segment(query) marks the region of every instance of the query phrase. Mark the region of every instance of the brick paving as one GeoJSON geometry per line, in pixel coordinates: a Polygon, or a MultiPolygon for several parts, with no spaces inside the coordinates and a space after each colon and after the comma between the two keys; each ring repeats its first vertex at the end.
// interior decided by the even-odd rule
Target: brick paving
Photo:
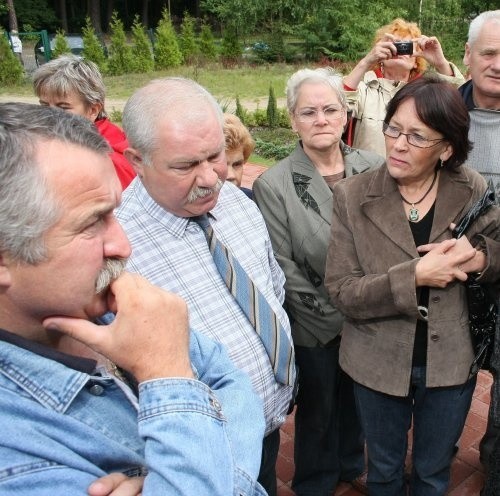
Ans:
{"type": "MultiPolygon", "coordinates": [[[[452,496],[479,496],[484,480],[484,474],[479,459],[479,441],[485,431],[490,398],[490,389],[492,382],[492,376],[486,372],[480,372],[470,411],[467,418],[466,425],[459,444],[459,450],[452,464],[450,489],[447,495],[452,496]]],[[[294,471],[293,452],[294,415],[291,414],[281,429],[281,441],[277,464],[278,488],[278,496],[293,496],[294,494],[290,487],[294,471]]],[[[242,185],[251,188],[254,181],[267,167],[251,164],[246,164],[244,170],[243,181],[242,185]]],[[[340,483],[333,496],[361,496],[360,492],[354,490],[350,484],[340,483]]]]}
{"type": "MultiPolygon", "coordinates": [[[[492,376],[486,372],[480,372],[471,407],[467,419],[465,428],[459,443],[459,450],[452,464],[451,479],[448,496],[479,496],[484,480],[484,474],[479,459],[479,442],[485,430],[489,405],[489,393],[492,382],[492,376]]],[[[281,429],[281,441],[277,464],[278,488],[278,496],[293,496],[294,494],[290,487],[294,471],[293,451],[294,417],[292,413],[281,429]]],[[[361,493],[352,488],[350,484],[342,483],[337,487],[334,496],[361,496],[361,493]]]]}

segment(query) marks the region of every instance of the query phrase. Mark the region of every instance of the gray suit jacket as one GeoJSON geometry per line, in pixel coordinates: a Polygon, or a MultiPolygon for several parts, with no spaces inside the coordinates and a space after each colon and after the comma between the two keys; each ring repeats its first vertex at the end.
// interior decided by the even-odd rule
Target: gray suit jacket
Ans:
{"type": "MultiPolygon", "coordinates": [[[[346,317],[343,330],[340,357],[341,367],[356,381],[375,390],[398,396],[408,395],[417,318],[425,316],[418,308],[415,281],[415,267],[419,258],[397,185],[384,166],[373,172],[354,177],[336,185],[334,189],[334,210],[332,226],[332,239],[327,258],[325,284],[333,301],[346,317]]],[[[466,382],[473,358],[464,285],[455,280],[445,288],[430,288],[428,310],[427,387],[454,386],[466,382]]],[[[459,221],[486,189],[486,182],[478,173],[466,167],[460,167],[455,171],[441,168],[430,242],[437,243],[451,238],[450,223],[459,221]]],[[[488,263],[479,280],[496,284],[500,277],[500,208],[493,207],[474,223],[467,236],[473,245],[483,241],[487,251],[488,263]]]]}
{"type": "MultiPolygon", "coordinates": [[[[253,185],[254,198],[262,213],[268,228],[275,256],[286,276],[285,291],[285,298],[292,325],[292,333],[295,345],[310,346],[325,345],[340,333],[342,324],[342,315],[331,303],[324,286],[325,260],[329,240],[332,215],[332,192],[299,143],[291,155],[262,174],[253,185]]],[[[364,172],[383,163],[383,158],[373,153],[354,149],[341,144],[347,176],[364,172]]]]}

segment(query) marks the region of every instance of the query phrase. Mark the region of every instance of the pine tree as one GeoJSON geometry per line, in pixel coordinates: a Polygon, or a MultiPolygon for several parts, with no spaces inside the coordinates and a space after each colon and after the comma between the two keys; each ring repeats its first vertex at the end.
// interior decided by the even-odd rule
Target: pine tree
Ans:
{"type": "Polygon", "coordinates": [[[278,127],[279,121],[279,113],[277,107],[277,103],[275,95],[273,86],[271,84],[269,91],[269,95],[267,108],[266,112],[268,124],[270,128],[274,128],[278,127]]]}
{"type": "Polygon", "coordinates": [[[204,22],[201,27],[200,35],[198,43],[201,55],[208,61],[214,61],[217,57],[217,49],[212,31],[209,25],[204,22]]]}
{"type": "Polygon", "coordinates": [[[52,51],[52,60],[60,56],[60,55],[67,54],[71,53],[71,49],[65,36],[64,30],[57,30],[54,43],[54,48],[52,51]]]}
{"type": "Polygon", "coordinates": [[[242,106],[239,97],[240,96],[236,96],[236,104],[235,115],[240,119],[242,123],[246,125],[247,117],[247,113],[243,107],[242,106]]]}
{"type": "Polygon", "coordinates": [[[156,41],[154,49],[155,67],[158,70],[174,67],[178,67],[182,64],[183,60],[182,54],[179,45],[176,34],[172,25],[169,14],[168,9],[164,8],[162,12],[162,16],[158,24],[156,31],[156,41]]]}
{"type": "Polygon", "coordinates": [[[127,43],[123,22],[119,19],[117,11],[114,11],[110,23],[110,37],[111,41],[110,48],[110,53],[108,61],[108,70],[110,75],[120,75],[132,72],[133,67],[132,54],[131,48],[127,43]]]}
{"type": "Polygon", "coordinates": [[[181,27],[180,46],[183,57],[185,63],[190,64],[194,63],[199,52],[199,49],[197,43],[195,31],[195,21],[193,17],[186,11],[184,15],[181,27]]]}
{"type": "Polygon", "coordinates": [[[132,49],[133,61],[133,72],[139,73],[148,72],[152,72],[154,68],[154,61],[152,55],[151,44],[138,15],[135,15],[132,27],[132,37],[133,45],[132,49]]]}
{"type": "Polygon", "coordinates": [[[24,73],[23,68],[18,58],[13,53],[8,40],[3,30],[0,27],[0,83],[3,85],[14,85],[22,82],[24,73]]]}
{"type": "Polygon", "coordinates": [[[237,64],[240,58],[242,53],[241,48],[236,31],[235,27],[228,27],[224,32],[223,39],[222,39],[220,55],[224,66],[227,67],[233,66],[237,64]]]}
{"type": "Polygon", "coordinates": [[[106,73],[107,67],[106,56],[102,45],[96,34],[91,22],[90,17],[87,16],[85,20],[85,25],[82,29],[84,46],[83,51],[83,56],[84,58],[93,62],[98,66],[101,72],[106,73]]]}

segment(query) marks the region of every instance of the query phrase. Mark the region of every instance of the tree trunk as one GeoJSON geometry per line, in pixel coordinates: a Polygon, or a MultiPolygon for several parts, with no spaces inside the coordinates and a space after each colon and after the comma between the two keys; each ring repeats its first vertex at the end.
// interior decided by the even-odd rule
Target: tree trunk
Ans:
{"type": "Polygon", "coordinates": [[[59,17],[61,20],[62,29],[67,33],[69,32],[68,25],[68,18],[67,13],[66,0],[58,0],[58,5],[59,17]]]}
{"type": "Polygon", "coordinates": [[[142,0],[142,12],[141,21],[144,26],[145,26],[147,30],[149,27],[149,0],[142,0]]]}
{"type": "Polygon", "coordinates": [[[88,0],[88,13],[91,20],[91,23],[96,33],[102,33],[101,20],[100,4],[100,0],[88,0]]]}
{"type": "Polygon", "coordinates": [[[6,3],[8,11],[9,29],[10,31],[14,30],[19,31],[18,26],[17,18],[14,6],[14,0],[6,0],[6,3]]]}
{"type": "Polygon", "coordinates": [[[113,13],[114,7],[114,1],[112,0],[108,0],[107,4],[106,17],[106,26],[108,27],[110,24],[113,13]]]}

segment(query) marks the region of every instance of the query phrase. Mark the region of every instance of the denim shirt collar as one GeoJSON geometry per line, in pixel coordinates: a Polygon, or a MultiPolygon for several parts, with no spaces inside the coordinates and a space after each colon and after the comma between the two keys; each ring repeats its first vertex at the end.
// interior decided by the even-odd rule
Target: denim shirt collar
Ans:
{"type": "MultiPolygon", "coordinates": [[[[84,387],[91,377],[89,370],[92,361],[95,369],[95,361],[83,359],[66,355],[66,359],[76,358],[79,360],[90,362],[85,364],[86,372],[72,368],[53,357],[59,355],[63,358],[64,354],[47,348],[42,355],[33,349],[27,349],[20,344],[14,344],[5,339],[6,335],[4,330],[0,337],[0,373],[7,377],[27,394],[47,408],[63,413],[67,410],[78,393],[84,387]],[[48,355],[53,355],[50,359],[48,355]]],[[[47,347],[38,344],[33,347],[30,342],[30,348],[42,349],[47,347]]],[[[16,337],[10,341],[18,341],[16,337]]],[[[28,341],[21,338],[22,341],[28,341]]]]}

